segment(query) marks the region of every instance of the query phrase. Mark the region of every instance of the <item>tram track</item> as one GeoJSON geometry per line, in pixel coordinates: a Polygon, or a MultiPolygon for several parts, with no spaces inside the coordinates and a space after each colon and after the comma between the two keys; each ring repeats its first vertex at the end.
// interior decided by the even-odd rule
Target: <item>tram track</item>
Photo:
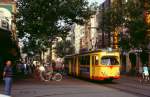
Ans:
{"type": "Polygon", "coordinates": [[[89,81],[85,80],[84,81],[90,82],[95,84],[104,86],[105,87],[114,89],[124,92],[128,93],[133,94],[140,97],[150,97],[150,87],[147,87],[150,86],[150,84],[148,84],[148,86],[146,86],[140,83],[130,80],[129,81],[125,80],[113,81],[112,83],[103,81],[93,81],[87,80],[89,81]]]}
{"type": "Polygon", "coordinates": [[[123,82],[125,83],[121,83],[121,85],[128,86],[129,87],[136,88],[144,90],[148,91],[146,90],[150,90],[150,84],[145,84],[138,82],[140,83],[127,83],[123,82]]]}
{"type": "Polygon", "coordinates": [[[114,83],[116,84],[111,83],[113,84],[103,84],[103,86],[115,89],[125,92],[126,92],[137,95],[137,96],[142,97],[150,97],[150,91],[147,89],[142,88],[140,87],[141,88],[134,86],[133,86],[129,84],[128,84],[114,83]]]}
{"type": "MultiPolygon", "coordinates": [[[[115,80],[111,83],[110,83],[103,81],[89,81],[88,79],[88,82],[90,82],[98,85],[102,85],[102,86],[118,90],[120,90],[120,91],[129,93],[134,94],[140,97],[150,97],[150,84],[143,84],[139,82],[137,82],[137,80],[124,79],[120,80],[122,79],[115,81],[115,80]]],[[[85,80],[83,81],[87,81],[87,80],[85,80]]]]}

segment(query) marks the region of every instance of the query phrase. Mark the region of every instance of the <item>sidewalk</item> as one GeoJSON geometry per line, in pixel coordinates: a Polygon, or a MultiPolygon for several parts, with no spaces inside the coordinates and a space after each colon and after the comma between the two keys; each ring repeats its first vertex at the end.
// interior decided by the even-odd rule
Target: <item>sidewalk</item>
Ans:
{"type": "MultiPolygon", "coordinates": [[[[124,75],[121,75],[121,79],[129,79],[127,80],[138,82],[139,81],[137,76],[124,75]]],[[[150,83],[150,79],[148,82],[150,83]]]]}
{"type": "Polygon", "coordinates": [[[125,75],[121,75],[121,79],[127,79],[133,81],[138,81],[137,77],[135,76],[125,75]]]}

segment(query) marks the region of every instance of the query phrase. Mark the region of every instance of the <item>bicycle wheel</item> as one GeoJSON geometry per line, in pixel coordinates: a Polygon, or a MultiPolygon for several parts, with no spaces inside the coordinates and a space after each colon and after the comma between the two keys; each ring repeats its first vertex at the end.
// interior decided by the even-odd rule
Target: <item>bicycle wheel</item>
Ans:
{"type": "Polygon", "coordinates": [[[49,81],[49,74],[48,74],[45,72],[41,72],[40,75],[41,80],[45,81],[49,81]]]}
{"type": "Polygon", "coordinates": [[[61,81],[62,79],[62,75],[60,73],[56,73],[55,75],[54,73],[53,80],[57,81],[61,81]]]}
{"type": "Polygon", "coordinates": [[[44,74],[45,76],[44,72],[40,72],[40,78],[43,82],[45,79],[44,74]]]}

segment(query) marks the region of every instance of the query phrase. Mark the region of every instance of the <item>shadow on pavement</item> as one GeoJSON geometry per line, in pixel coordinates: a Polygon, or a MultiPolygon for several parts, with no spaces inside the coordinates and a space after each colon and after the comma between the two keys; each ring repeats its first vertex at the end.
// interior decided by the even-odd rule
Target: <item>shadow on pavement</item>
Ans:
{"type": "MultiPolygon", "coordinates": [[[[87,78],[73,77],[73,78],[75,78],[80,80],[83,80],[88,82],[91,82],[91,83],[96,83],[96,84],[119,84],[117,82],[115,82],[115,80],[90,80],[90,79],[86,79],[87,78]]],[[[72,76],[71,76],[72,77],[72,76]]]]}

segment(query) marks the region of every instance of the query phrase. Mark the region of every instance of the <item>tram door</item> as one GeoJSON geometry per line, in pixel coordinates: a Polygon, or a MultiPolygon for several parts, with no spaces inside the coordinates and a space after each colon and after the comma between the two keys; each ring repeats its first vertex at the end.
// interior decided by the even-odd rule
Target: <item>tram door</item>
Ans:
{"type": "Polygon", "coordinates": [[[67,61],[68,66],[67,66],[68,68],[68,72],[71,76],[72,72],[72,69],[73,65],[72,67],[73,63],[73,58],[69,58],[67,61]]]}
{"type": "Polygon", "coordinates": [[[76,71],[76,57],[73,57],[73,58],[72,62],[73,60],[72,66],[72,75],[76,76],[75,75],[76,71]]]}
{"type": "Polygon", "coordinates": [[[71,58],[68,63],[69,63],[68,66],[69,70],[69,74],[71,74],[72,70],[71,69],[72,65],[71,67],[71,58]]]}
{"type": "Polygon", "coordinates": [[[78,63],[78,57],[76,57],[78,56],[74,57],[74,64],[73,71],[73,75],[78,76],[79,69],[77,68],[79,68],[78,63]]]}
{"type": "Polygon", "coordinates": [[[97,71],[96,68],[97,70],[96,65],[97,67],[99,63],[99,59],[98,55],[92,55],[92,78],[96,76],[97,75],[96,72],[97,71]]]}

